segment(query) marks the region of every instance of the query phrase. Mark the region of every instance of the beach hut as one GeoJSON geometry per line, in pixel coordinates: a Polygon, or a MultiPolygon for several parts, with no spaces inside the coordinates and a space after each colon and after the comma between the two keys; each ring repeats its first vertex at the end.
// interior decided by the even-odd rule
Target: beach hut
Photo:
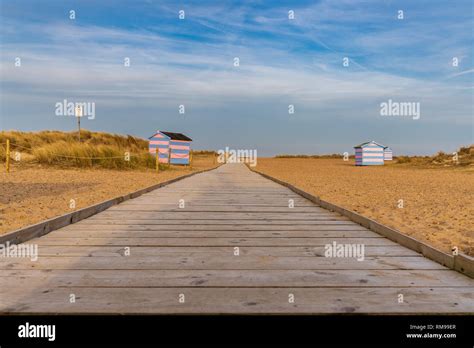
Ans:
{"type": "Polygon", "coordinates": [[[388,147],[385,147],[384,150],[384,161],[391,161],[393,158],[393,154],[392,150],[388,147]]]}
{"type": "Polygon", "coordinates": [[[355,166],[380,165],[384,165],[384,152],[385,146],[375,142],[376,141],[369,141],[371,142],[366,142],[356,146],[354,146],[355,152],[355,166]]]}
{"type": "Polygon", "coordinates": [[[192,139],[180,133],[167,132],[163,131],[157,131],[153,136],[149,137],[149,152],[156,155],[156,150],[158,147],[159,161],[161,163],[168,163],[169,158],[171,164],[188,165],[190,160],[189,154],[190,154],[192,139]]]}

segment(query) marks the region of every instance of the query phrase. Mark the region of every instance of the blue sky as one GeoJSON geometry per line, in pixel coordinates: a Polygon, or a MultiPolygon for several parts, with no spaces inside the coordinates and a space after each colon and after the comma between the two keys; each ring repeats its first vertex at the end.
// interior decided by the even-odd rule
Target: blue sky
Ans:
{"type": "Polygon", "coordinates": [[[375,140],[392,147],[395,154],[430,154],[440,150],[453,151],[460,146],[474,143],[473,94],[473,1],[354,0],[294,1],[63,1],[0,0],[1,89],[0,129],[36,130],[47,129],[75,130],[75,119],[55,116],[55,104],[63,100],[96,102],[96,119],[83,121],[84,128],[148,137],[157,129],[182,132],[194,138],[194,148],[221,149],[226,147],[258,150],[259,156],[286,153],[341,153],[366,140],[375,140]],[[417,121],[407,117],[384,117],[380,115],[380,103],[390,100],[402,102],[420,102],[421,116],[417,121]],[[124,57],[130,57],[131,67],[124,67],[124,57]],[[185,115],[177,113],[180,104],[185,105],[185,115]],[[69,19],[69,10],[75,10],[76,20],[69,19]],[[294,105],[295,114],[288,114],[288,104],[294,105]],[[15,57],[21,57],[21,67],[15,67],[15,57]],[[180,9],[185,11],[185,20],[178,19],[180,9]],[[343,57],[349,57],[349,66],[343,67],[343,57]],[[240,66],[234,67],[234,57],[240,58],[240,66]],[[397,19],[399,9],[403,11],[404,20],[397,19]],[[287,13],[294,10],[295,18],[290,20],[287,13]],[[458,66],[452,66],[453,56],[459,60],[458,66]]]}

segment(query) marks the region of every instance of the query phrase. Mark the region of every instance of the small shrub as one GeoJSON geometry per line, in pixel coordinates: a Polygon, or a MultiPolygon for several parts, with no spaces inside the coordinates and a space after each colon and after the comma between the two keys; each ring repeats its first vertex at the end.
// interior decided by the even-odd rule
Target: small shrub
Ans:
{"type": "Polygon", "coordinates": [[[405,163],[409,163],[411,162],[411,158],[407,156],[398,156],[394,158],[396,159],[396,161],[401,164],[405,163]]]}

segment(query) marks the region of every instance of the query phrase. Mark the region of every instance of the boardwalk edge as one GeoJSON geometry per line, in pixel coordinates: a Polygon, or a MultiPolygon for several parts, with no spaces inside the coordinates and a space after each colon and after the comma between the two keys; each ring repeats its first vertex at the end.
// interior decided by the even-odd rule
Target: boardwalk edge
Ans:
{"type": "Polygon", "coordinates": [[[154,190],[192,176],[198,174],[217,169],[219,166],[202,170],[191,173],[159,183],[153,185],[142,189],[95,204],[72,212],[31,225],[18,229],[0,236],[0,245],[8,243],[13,244],[19,244],[35,238],[37,238],[47,234],[53,231],[82,220],[101,212],[113,206],[137,197],[154,190]]]}
{"type": "Polygon", "coordinates": [[[418,240],[357,213],[334,204],[321,199],[291,184],[254,169],[247,165],[248,169],[268,179],[288,188],[294,192],[322,207],[328,210],[336,212],[348,218],[352,221],[401,245],[419,253],[428,258],[448,268],[455,270],[474,279],[474,258],[461,253],[453,256],[445,253],[433,247],[418,240]]]}

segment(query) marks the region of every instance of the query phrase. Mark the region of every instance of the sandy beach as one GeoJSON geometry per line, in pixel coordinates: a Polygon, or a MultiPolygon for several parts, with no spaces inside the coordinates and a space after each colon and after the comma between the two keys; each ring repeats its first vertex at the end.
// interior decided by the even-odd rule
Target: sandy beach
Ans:
{"type": "Polygon", "coordinates": [[[58,168],[33,166],[19,167],[13,167],[11,172],[7,174],[3,169],[0,175],[0,234],[4,233],[70,212],[79,209],[165,181],[190,173],[215,166],[212,157],[196,157],[192,168],[181,166],[172,166],[170,170],[161,171],[157,173],[153,170],[122,170],[58,168]],[[71,209],[71,200],[74,200],[75,207],[71,209]]]}

